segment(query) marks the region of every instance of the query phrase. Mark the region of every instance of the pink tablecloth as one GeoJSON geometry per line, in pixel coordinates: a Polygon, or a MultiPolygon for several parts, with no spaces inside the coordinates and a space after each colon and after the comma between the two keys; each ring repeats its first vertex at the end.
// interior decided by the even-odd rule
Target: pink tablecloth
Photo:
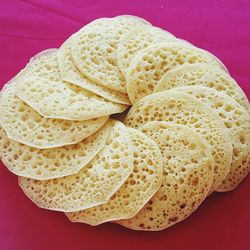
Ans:
{"type": "MultiPolygon", "coordinates": [[[[1,0],[0,5],[0,80],[1,86],[15,75],[26,64],[30,57],[42,50],[53,47],[57,47],[71,34],[90,21],[99,17],[127,14],[137,15],[147,19],[155,25],[167,29],[178,37],[186,39],[198,46],[210,51],[220,58],[227,66],[231,74],[235,78],[250,98],[250,0],[211,0],[207,1],[197,0],[152,0],[129,0],[125,1],[109,0],[60,1],[52,0],[29,1],[1,0]]],[[[107,224],[96,228],[81,224],[71,224],[63,214],[39,209],[24,196],[17,184],[17,178],[6,170],[4,166],[0,166],[0,250],[26,250],[75,249],[128,249],[193,249],[235,249],[244,250],[249,249],[250,197],[250,177],[246,178],[236,191],[223,194],[214,194],[205,201],[199,209],[185,221],[165,231],[154,233],[132,232],[117,225],[107,224]]]]}

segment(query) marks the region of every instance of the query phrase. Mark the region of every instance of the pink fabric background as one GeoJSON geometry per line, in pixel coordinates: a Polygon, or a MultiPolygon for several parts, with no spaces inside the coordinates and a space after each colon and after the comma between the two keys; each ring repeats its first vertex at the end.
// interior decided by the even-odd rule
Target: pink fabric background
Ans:
{"type": "MultiPolygon", "coordinates": [[[[193,0],[166,1],[162,0],[128,0],[124,1],[106,0],[62,1],[50,0],[30,1],[0,0],[0,79],[1,87],[19,71],[26,64],[30,57],[42,50],[53,47],[57,47],[71,34],[87,23],[99,17],[127,14],[137,15],[147,19],[155,25],[166,29],[181,38],[186,39],[196,45],[210,51],[220,58],[228,68],[231,74],[235,78],[246,93],[250,98],[250,1],[245,0],[211,0],[207,1],[193,0]]],[[[154,233],[132,232],[117,225],[109,224],[94,228],[87,225],[70,223],[63,214],[39,209],[27,199],[17,185],[17,178],[6,170],[5,166],[0,166],[0,250],[8,250],[87,249],[179,249],[235,249],[244,250],[249,249],[250,197],[249,193],[250,185],[249,175],[236,191],[223,194],[214,194],[206,200],[196,212],[185,221],[165,231],[154,233]]]]}

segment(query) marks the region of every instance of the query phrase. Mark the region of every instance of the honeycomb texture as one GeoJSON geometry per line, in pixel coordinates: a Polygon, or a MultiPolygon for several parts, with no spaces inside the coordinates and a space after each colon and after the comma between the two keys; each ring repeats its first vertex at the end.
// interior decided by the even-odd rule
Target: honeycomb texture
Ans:
{"type": "Polygon", "coordinates": [[[33,58],[23,71],[17,78],[16,95],[38,112],[44,117],[74,120],[85,120],[108,115],[115,113],[123,112],[127,107],[127,106],[109,101],[75,85],[62,81],[60,74],[57,49],[56,51],[43,52],[39,54],[34,58],[33,58]]]}
{"type": "Polygon", "coordinates": [[[142,19],[140,19],[130,16],[123,16],[119,17],[107,19],[98,25],[87,25],[79,31],[72,41],[72,47],[71,49],[74,62],[81,72],[90,79],[103,86],[122,93],[127,93],[125,79],[121,72],[117,66],[117,53],[118,45],[122,36],[122,35],[139,26],[144,25],[148,26],[149,24],[142,19]]]}
{"type": "Polygon", "coordinates": [[[38,206],[44,208],[58,211],[69,212],[77,211],[99,205],[107,202],[112,195],[118,190],[127,179],[133,170],[133,150],[131,141],[126,127],[120,122],[112,120],[110,132],[106,144],[99,154],[97,154],[94,159],[83,168],[76,174],[60,178],[49,180],[36,180],[19,176],[19,185],[27,196],[38,206]]]}
{"type": "Polygon", "coordinates": [[[66,214],[69,219],[74,222],[80,222],[92,225],[98,225],[105,222],[114,220],[131,218],[138,213],[147,202],[157,191],[162,183],[162,162],[161,153],[155,142],[139,131],[131,128],[128,128],[133,145],[134,151],[134,160],[133,171],[127,180],[122,186],[110,199],[107,203],[80,211],[66,214]]]}
{"type": "Polygon", "coordinates": [[[39,149],[22,144],[13,140],[9,139],[3,129],[0,127],[0,147],[1,159],[5,165],[10,171],[19,176],[28,177],[33,179],[42,180],[51,179],[66,176],[77,173],[80,170],[90,161],[94,158],[97,153],[103,148],[106,142],[110,127],[109,121],[95,133],[77,144],[49,149],[39,149]]]}
{"type": "Polygon", "coordinates": [[[214,158],[215,165],[214,168],[214,180],[210,192],[216,190],[221,183],[226,177],[229,171],[232,157],[232,142],[220,117],[210,108],[201,101],[191,95],[189,95],[180,91],[169,90],[153,94],[152,94],[142,99],[131,108],[125,120],[125,124],[134,128],[137,128],[151,121],[161,121],[172,122],[189,126],[195,130],[210,146],[211,151],[214,158]]]}
{"type": "Polygon", "coordinates": [[[184,93],[190,94],[203,101],[209,106],[220,116],[224,123],[229,135],[232,142],[233,147],[233,151],[232,160],[229,173],[227,177],[223,181],[221,185],[217,189],[217,191],[229,191],[236,188],[239,184],[249,172],[250,168],[250,117],[247,111],[240,106],[234,99],[222,93],[211,88],[204,87],[198,86],[186,86],[182,87],[176,88],[176,90],[186,92],[184,93]]]}
{"type": "Polygon", "coordinates": [[[209,147],[195,131],[184,125],[171,124],[156,121],[148,123],[141,127],[141,131],[152,139],[156,141],[161,151],[163,162],[163,179],[161,187],[157,192],[143,208],[140,212],[131,219],[118,221],[118,223],[126,227],[136,230],[144,230],[155,231],[162,230],[184,219],[197,209],[200,204],[206,197],[212,183],[213,177],[213,159],[209,147]]]}
{"type": "Polygon", "coordinates": [[[159,28],[153,26],[151,27],[147,27],[147,29],[144,28],[146,27],[139,27],[136,29],[131,31],[127,34],[124,35],[119,44],[118,49],[117,55],[118,61],[118,65],[125,77],[133,58],[135,57],[137,53],[151,45],[161,42],[165,42],[178,41],[175,37],[175,36],[168,32],[159,28]]]}
{"type": "Polygon", "coordinates": [[[150,46],[143,50],[133,59],[126,75],[127,87],[128,94],[130,99],[133,104],[139,100],[143,97],[152,93],[154,89],[165,73],[184,64],[204,63],[207,65],[213,65],[219,68],[223,68],[221,64],[216,58],[206,51],[193,46],[187,45],[183,43],[169,42],[160,43],[150,46]]]}
{"type": "Polygon", "coordinates": [[[127,95],[107,88],[94,82],[90,80],[86,77],[78,70],[74,64],[74,62],[71,53],[71,48],[70,50],[72,37],[71,37],[66,41],[65,41],[58,51],[59,61],[59,66],[62,79],[73,84],[83,88],[92,92],[107,99],[108,100],[119,103],[124,104],[130,105],[131,104],[129,99],[127,95]]]}
{"type": "Polygon", "coordinates": [[[107,121],[108,117],[100,117],[85,121],[74,121],[55,119],[51,119],[43,117],[24,102],[15,95],[15,88],[16,84],[15,79],[10,83],[5,85],[0,95],[0,119],[1,125],[7,134],[9,138],[32,147],[41,148],[50,148],[73,144],[77,143],[94,133],[107,121]]]}
{"type": "Polygon", "coordinates": [[[160,81],[154,90],[154,92],[158,92],[176,87],[195,85],[203,86],[212,88],[224,93],[233,98],[241,105],[250,111],[250,106],[248,100],[246,96],[242,90],[233,78],[228,74],[222,70],[216,67],[211,66],[197,63],[192,65],[183,65],[177,68],[166,73],[160,81]]]}

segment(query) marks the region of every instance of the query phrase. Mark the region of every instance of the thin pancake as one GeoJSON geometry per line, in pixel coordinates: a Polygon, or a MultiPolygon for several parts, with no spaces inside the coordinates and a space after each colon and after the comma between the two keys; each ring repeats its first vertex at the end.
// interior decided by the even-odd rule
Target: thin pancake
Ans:
{"type": "Polygon", "coordinates": [[[210,146],[211,151],[214,158],[215,165],[214,168],[214,180],[210,192],[215,191],[227,175],[229,171],[232,157],[232,142],[220,117],[210,108],[201,101],[191,95],[189,95],[173,89],[149,95],[150,96],[145,97],[135,104],[130,110],[125,120],[125,124],[132,127],[137,128],[151,121],[166,121],[186,125],[195,130],[210,146]]]}
{"type": "Polygon", "coordinates": [[[159,190],[137,215],[131,219],[118,221],[119,224],[134,230],[142,230],[155,231],[162,230],[184,219],[197,209],[201,202],[205,199],[207,195],[213,180],[213,159],[209,147],[195,131],[186,126],[174,124],[169,124],[165,122],[150,122],[141,127],[142,132],[143,132],[157,143],[161,151],[163,159],[163,165],[164,171],[162,184],[159,190]]]}
{"type": "Polygon", "coordinates": [[[41,148],[50,148],[73,144],[77,143],[96,132],[100,128],[101,128],[108,118],[107,116],[84,121],[72,121],[57,119],[51,119],[43,117],[24,102],[15,95],[16,89],[15,91],[16,83],[14,78],[10,83],[6,84],[0,94],[0,119],[1,125],[7,134],[9,138],[32,147],[41,148]]]}
{"type": "Polygon", "coordinates": [[[107,202],[112,195],[122,186],[133,170],[133,147],[126,127],[120,122],[113,120],[111,122],[111,131],[105,146],[100,153],[98,153],[92,161],[76,174],[56,179],[43,181],[35,180],[29,178],[19,177],[19,185],[27,196],[38,206],[44,208],[58,211],[69,212],[77,211],[99,205],[107,202]]]}
{"type": "Polygon", "coordinates": [[[160,43],[150,46],[138,53],[131,63],[126,75],[127,87],[128,94],[130,99],[133,104],[139,100],[143,97],[152,93],[154,89],[165,73],[184,64],[203,63],[207,65],[212,65],[219,68],[224,68],[218,60],[212,55],[208,52],[204,50],[198,48],[194,46],[187,45],[182,42],[166,42],[164,43],[160,43]]]}
{"type": "Polygon", "coordinates": [[[153,92],[158,92],[176,87],[196,85],[213,88],[224,93],[233,98],[241,105],[250,111],[250,106],[248,100],[246,96],[240,87],[234,79],[228,74],[222,70],[217,67],[214,67],[210,65],[197,63],[196,64],[190,65],[185,64],[177,68],[166,73],[163,77],[159,82],[153,92]]]}
{"type": "Polygon", "coordinates": [[[236,188],[239,184],[249,172],[250,168],[250,117],[247,111],[243,108],[232,98],[222,93],[211,88],[204,87],[200,86],[185,86],[174,89],[180,91],[190,94],[203,101],[209,106],[220,116],[224,123],[229,135],[232,142],[233,147],[233,151],[232,160],[229,173],[222,183],[217,189],[217,191],[229,191],[236,188]]]}
{"type": "Polygon", "coordinates": [[[153,44],[166,41],[167,42],[169,42],[177,40],[174,35],[162,29],[152,26],[146,28],[145,30],[145,27],[139,27],[136,29],[131,31],[123,36],[119,44],[117,55],[118,61],[118,65],[120,69],[124,75],[125,77],[131,63],[133,59],[140,51],[153,44]]]}
{"type": "Polygon", "coordinates": [[[145,20],[136,18],[131,16],[119,16],[114,18],[108,19],[100,25],[88,25],[81,29],[72,40],[72,45],[71,50],[74,62],[81,72],[90,79],[99,84],[116,91],[123,93],[127,93],[126,88],[125,79],[117,65],[117,49],[122,35],[139,26],[147,26],[149,25],[145,20]]]}
{"type": "Polygon", "coordinates": [[[77,144],[49,149],[39,149],[22,144],[8,138],[7,135],[1,127],[0,130],[0,150],[1,160],[10,171],[16,175],[39,180],[46,180],[75,174],[89,163],[95,156],[105,145],[110,128],[109,120],[106,124],[95,133],[77,144]]]}
{"type": "Polygon", "coordinates": [[[74,120],[86,120],[115,113],[123,112],[127,107],[127,106],[109,101],[77,86],[63,81],[60,74],[58,56],[58,50],[54,51],[51,51],[39,53],[25,68],[21,74],[16,78],[18,82],[16,92],[17,96],[33,108],[43,116],[48,118],[52,118],[74,120]]]}
{"type": "Polygon", "coordinates": [[[107,203],[87,209],[76,212],[66,214],[69,219],[73,222],[80,222],[92,225],[98,225],[105,222],[114,220],[131,218],[138,213],[147,202],[155,193],[159,189],[162,182],[162,162],[161,153],[155,142],[139,131],[131,128],[128,128],[129,132],[134,148],[134,160],[133,171],[127,180],[119,190],[111,197],[107,203]]]}
{"type": "Polygon", "coordinates": [[[86,77],[78,70],[74,64],[73,59],[71,55],[71,48],[70,50],[72,37],[69,38],[69,39],[65,41],[61,47],[60,47],[58,52],[59,60],[59,65],[61,76],[63,80],[71,83],[90,91],[111,101],[119,103],[124,104],[130,105],[131,104],[129,99],[127,95],[114,91],[96,83],[90,80],[86,77]]]}

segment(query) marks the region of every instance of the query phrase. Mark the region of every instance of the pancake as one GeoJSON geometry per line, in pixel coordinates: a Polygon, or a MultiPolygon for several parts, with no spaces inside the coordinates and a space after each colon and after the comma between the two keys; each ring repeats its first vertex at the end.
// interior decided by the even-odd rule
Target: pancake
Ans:
{"type": "Polygon", "coordinates": [[[214,178],[210,193],[217,189],[218,187],[226,177],[229,171],[232,158],[232,143],[224,124],[220,117],[210,108],[201,101],[191,95],[189,95],[173,89],[149,95],[150,96],[145,97],[135,104],[130,110],[125,120],[125,124],[134,128],[137,128],[151,121],[163,121],[176,123],[186,125],[193,129],[209,144],[214,160],[214,178]]]}
{"type": "Polygon", "coordinates": [[[133,171],[127,180],[115,194],[111,197],[107,203],[87,209],[71,213],[66,213],[67,217],[73,222],[80,222],[89,224],[94,226],[109,221],[131,218],[138,213],[147,202],[156,192],[159,189],[162,182],[162,164],[161,153],[155,142],[139,131],[131,128],[128,128],[129,132],[134,148],[134,160],[133,171]]]}
{"type": "Polygon", "coordinates": [[[125,79],[117,65],[117,49],[122,35],[139,26],[148,26],[149,24],[145,20],[136,18],[131,16],[118,16],[118,17],[107,19],[100,25],[87,25],[80,30],[72,40],[71,53],[76,66],[85,76],[97,83],[113,90],[127,94],[125,79]]]}
{"type": "Polygon", "coordinates": [[[142,50],[153,44],[161,42],[169,42],[177,40],[174,35],[162,29],[152,26],[151,27],[147,27],[147,29],[144,28],[146,27],[139,27],[136,29],[131,31],[123,36],[120,43],[119,43],[117,55],[118,61],[118,65],[124,76],[126,76],[126,74],[133,58],[142,50]]]}
{"type": "Polygon", "coordinates": [[[57,211],[70,212],[77,211],[99,205],[107,202],[110,198],[123,184],[127,179],[133,170],[133,147],[126,127],[119,121],[111,120],[111,127],[107,142],[103,149],[96,155],[94,159],[83,168],[76,174],[60,178],[49,180],[36,180],[19,176],[19,184],[25,194],[39,207],[57,211]]]}
{"type": "Polygon", "coordinates": [[[17,78],[16,95],[43,116],[48,118],[52,118],[74,120],[85,120],[108,115],[115,113],[123,112],[128,106],[109,101],[75,85],[62,81],[60,74],[57,49],[54,51],[42,52],[33,59],[30,62],[23,71],[17,78]]]}
{"type": "Polygon", "coordinates": [[[137,54],[132,61],[126,75],[127,87],[128,94],[130,99],[133,104],[139,100],[143,97],[152,93],[154,89],[165,73],[178,67],[184,64],[203,63],[207,65],[212,65],[219,68],[224,68],[220,61],[219,61],[207,51],[200,49],[194,46],[187,45],[183,43],[171,42],[167,42],[163,43],[159,43],[148,47],[137,54]]]}
{"type": "Polygon", "coordinates": [[[100,96],[114,102],[130,105],[131,104],[129,99],[127,95],[112,90],[97,84],[86,77],[78,70],[74,64],[73,59],[71,55],[71,48],[70,50],[72,37],[69,38],[69,39],[65,41],[59,49],[58,52],[59,61],[59,65],[61,76],[63,80],[83,88],[100,96]]]}
{"type": "Polygon", "coordinates": [[[75,174],[84,167],[86,166],[105,145],[109,132],[110,126],[109,121],[95,133],[77,144],[49,149],[39,149],[22,144],[8,138],[7,135],[1,127],[0,130],[0,150],[1,160],[10,171],[16,175],[39,180],[46,180],[75,174]]]}
{"type": "Polygon", "coordinates": [[[153,92],[158,92],[176,87],[195,85],[203,86],[212,88],[222,92],[233,98],[241,105],[250,111],[250,106],[248,100],[246,96],[235,80],[228,74],[222,70],[217,67],[215,67],[198,63],[191,65],[186,64],[179,67],[166,73],[156,86],[153,92]]]}
{"type": "Polygon", "coordinates": [[[57,119],[51,119],[43,117],[24,102],[15,95],[16,89],[15,91],[16,83],[14,78],[10,83],[6,84],[0,94],[0,122],[2,127],[5,131],[10,139],[14,140],[32,147],[41,148],[50,148],[73,144],[77,143],[81,141],[96,132],[108,120],[108,116],[96,118],[84,121],[73,121],[57,119]]]}
{"type": "Polygon", "coordinates": [[[243,108],[232,98],[222,93],[211,88],[204,87],[200,86],[185,86],[174,89],[192,95],[206,103],[209,106],[220,116],[224,123],[229,135],[232,142],[233,147],[233,151],[232,160],[229,173],[217,190],[222,192],[229,191],[235,189],[244,178],[249,172],[250,168],[250,117],[247,111],[243,108]]]}
{"type": "Polygon", "coordinates": [[[201,203],[206,198],[213,180],[213,158],[210,151],[209,146],[193,129],[183,125],[171,124],[164,122],[156,122],[148,123],[141,127],[141,131],[155,141],[160,148],[163,160],[163,179],[161,187],[157,192],[136,216],[130,219],[118,221],[118,223],[124,226],[135,230],[156,231],[165,229],[183,220],[196,210],[201,203]]]}

